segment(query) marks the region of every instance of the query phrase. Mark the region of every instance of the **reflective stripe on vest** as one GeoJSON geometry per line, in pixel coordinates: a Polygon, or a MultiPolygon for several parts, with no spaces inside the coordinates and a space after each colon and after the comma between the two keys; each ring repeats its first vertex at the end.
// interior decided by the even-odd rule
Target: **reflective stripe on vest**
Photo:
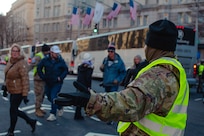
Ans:
{"type": "MultiPolygon", "coordinates": [[[[44,57],[44,56],[42,52],[40,52],[34,55],[37,56],[41,58],[42,60],[44,57]]],[[[37,66],[34,66],[33,71],[33,75],[35,76],[37,72],[37,66]]]]}
{"type": "MultiPolygon", "coordinates": [[[[179,70],[180,74],[180,79],[179,83],[180,87],[178,94],[169,112],[166,117],[159,116],[155,114],[151,113],[152,114],[147,115],[142,119],[137,122],[133,122],[133,124],[137,126],[140,129],[151,136],[179,136],[184,135],[184,130],[186,125],[187,115],[187,109],[189,97],[189,88],[188,83],[186,79],[186,75],[185,71],[179,62],[175,59],[170,58],[166,57],[164,57],[154,61],[144,68],[139,72],[136,78],[138,78],[141,74],[150,69],[150,68],[159,64],[170,64],[174,66],[179,70]]],[[[129,126],[131,122],[119,122],[118,127],[118,131],[121,135],[129,126]]]]}

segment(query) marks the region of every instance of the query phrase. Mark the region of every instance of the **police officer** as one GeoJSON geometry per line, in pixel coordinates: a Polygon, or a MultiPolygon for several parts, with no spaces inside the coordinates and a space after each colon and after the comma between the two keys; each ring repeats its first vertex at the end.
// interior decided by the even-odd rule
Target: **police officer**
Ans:
{"type": "MultiPolygon", "coordinates": [[[[189,98],[189,88],[185,71],[179,61],[177,61],[174,52],[176,48],[177,34],[178,33],[175,24],[167,20],[159,20],[149,25],[149,31],[146,38],[146,48],[145,50],[146,58],[149,63],[147,66],[140,70],[135,79],[127,87],[127,88],[119,92],[103,93],[96,93],[90,89],[90,93],[84,94],[83,92],[76,94],[71,93],[66,95],[62,94],[59,94],[60,97],[70,98],[71,99],[67,105],[80,105],[85,107],[86,115],[97,115],[101,120],[106,121],[114,120],[115,121],[121,121],[118,125],[118,133],[123,136],[160,136],[172,136],[174,135],[179,136],[184,135],[184,131],[186,126],[187,114],[187,110],[189,98]]],[[[56,98],[55,103],[59,102],[56,98]]]]}

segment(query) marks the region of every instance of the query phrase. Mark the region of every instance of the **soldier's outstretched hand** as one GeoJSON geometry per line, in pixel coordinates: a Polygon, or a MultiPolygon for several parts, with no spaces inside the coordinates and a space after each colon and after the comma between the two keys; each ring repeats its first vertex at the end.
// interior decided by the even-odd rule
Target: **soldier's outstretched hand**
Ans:
{"type": "Polygon", "coordinates": [[[59,97],[54,100],[55,105],[56,104],[62,106],[69,106],[73,105],[75,106],[86,107],[86,106],[88,102],[90,97],[90,93],[88,88],[87,88],[83,85],[80,83],[76,81],[74,81],[73,84],[79,91],[77,92],[63,93],[59,93],[58,96],[59,97]]]}

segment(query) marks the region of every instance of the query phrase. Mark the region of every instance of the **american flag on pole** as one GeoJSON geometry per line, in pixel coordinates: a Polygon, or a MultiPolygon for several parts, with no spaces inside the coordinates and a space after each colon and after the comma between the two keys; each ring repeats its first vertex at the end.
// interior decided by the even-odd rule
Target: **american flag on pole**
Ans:
{"type": "Polygon", "coordinates": [[[92,8],[88,7],[87,6],[86,14],[83,20],[83,24],[85,25],[89,25],[90,24],[94,14],[94,10],[92,8]]]}
{"type": "Polygon", "coordinates": [[[79,9],[75,7],[73,7],[72,15],[71,22],[72,25],[79,25],[79,13],[78,15],[79,9]]]}
{"type": "Polygon", "coordinates": [[[130,8],[130,15],[132,20],[135,20],[136,18],[136,13],[137,7],[136,2],[132,1],[134,0],[129,0],[130,8]]]}
{"type": "Polygon", "coordinates": [[[121,8],[121,5],[114,2],[112,9],[112,10],[107,17],[109,19],[111,19],[117,16],[121,8]]]}

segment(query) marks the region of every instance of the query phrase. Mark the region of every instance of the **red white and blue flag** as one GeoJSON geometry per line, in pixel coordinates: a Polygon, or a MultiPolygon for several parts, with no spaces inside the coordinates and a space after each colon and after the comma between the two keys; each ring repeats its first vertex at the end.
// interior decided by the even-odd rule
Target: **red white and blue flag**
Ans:
{"type": "Polygon", "coordinates": [[[72,15],[71,22],[69,22],[73,25],[79,25],[79,12],[78,14],[79,10],[79,9],[75,7],[73,7],[72,15]]]}
{"type": "Polygon", "coordinates": [[[130,15],[132,20],[136,20],[136,13],[137,7],[136,2],[132,1],[134,0],[129,0],[130,8],[130,15]]]}
{"type": "Polygon", "coordinates": [[[107,17],[109,19],[111,19],[117,16],[121,8],[121,5],[114,2],[112,9],[112,10],[107,17]]]}
{"type": "Polygon", "coordinates": [[[94,15],[94,10],[92,8],[88,7],[87,6],[86,14],[83,20],[83,24],[85,25],[89,25],[91,22],[94,15]]]}

